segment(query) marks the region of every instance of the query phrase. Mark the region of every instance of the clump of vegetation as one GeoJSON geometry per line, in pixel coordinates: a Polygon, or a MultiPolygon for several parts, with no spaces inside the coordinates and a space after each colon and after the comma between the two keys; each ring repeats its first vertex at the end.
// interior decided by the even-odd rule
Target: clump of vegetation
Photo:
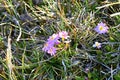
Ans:
{"type": "Polygon", "coordinates": [[[119,80],[120,78],[120,20],[120,0],[108,0],[107,1],[101,0],[63,0],[64,1],[58,0],[4,0],[0,0],[0,79],[3,80],[119,80]]]}

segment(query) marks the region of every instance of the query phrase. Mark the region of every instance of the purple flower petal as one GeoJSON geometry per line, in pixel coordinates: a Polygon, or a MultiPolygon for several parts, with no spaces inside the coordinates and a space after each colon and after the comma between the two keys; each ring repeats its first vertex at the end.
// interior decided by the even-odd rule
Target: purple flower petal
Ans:
{"type": "Polygon", "coordinates": [[[51,47],[47,52],[52,56],[54,56],[56,52],[56,48],[55,47],[51,47]]]}

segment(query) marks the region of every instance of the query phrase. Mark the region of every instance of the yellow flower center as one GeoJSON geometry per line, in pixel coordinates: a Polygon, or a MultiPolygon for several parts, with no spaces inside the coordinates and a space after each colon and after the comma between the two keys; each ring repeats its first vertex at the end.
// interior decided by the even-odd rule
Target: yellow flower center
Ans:
{"type": "Polygon", "coordinates": [[[103,26],[100,26],[99,29],[102,30],[104,29],[103,26]]]}
{"type": "Polygon", "coordinates": [[[99,46],[98,42],[97,44],[96,42],[96,46],[99,46]]]}
{"type": "Polygon", "coordinates": [[[63,42],[65,40],[63,36],[62,39],[63,42]]]}
{"type": "Polygon", "coordinates": [[[100,43],[96,42],[95,44],[96,46],[100,46],[100,43]]]}

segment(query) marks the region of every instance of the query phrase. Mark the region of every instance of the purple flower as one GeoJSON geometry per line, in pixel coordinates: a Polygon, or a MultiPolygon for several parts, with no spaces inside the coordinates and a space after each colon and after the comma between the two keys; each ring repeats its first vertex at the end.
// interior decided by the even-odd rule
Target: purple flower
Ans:
{"type": "Polygon", "coordinates": [[[59,35],[57,34],[52,34],[54,35],[50,36],[48,40],[49,44],[54,44],[52,45],[57,44],[58,44],[59,35]]]}
{"type": "Polygon", "coordinates": [[[54,56],[56,52],[56,48],[54,47],[50,47],[48,51],[47,50],[48,54],[51,54],[49,55],[54,56]]]}
{"type": "Polygon", "coordinates": [[[98,49],[101,48],[101,43],[97,42],[96,41],[94,45],[93,43],[93,47],[97,47],[98,49]]]}
{"type": "Polygon", "coordinates": [[[53,45],[50,45],[49,42],[47,42],[43,45],[45,46],[41,49],[46,52],[51,48],[49,47],[53,47],[53,45]]]}
{"type": "Polygon", "coordinates": [[[46,42],[43,48],[41,49],[46,52],[52,56],[53,55],[55,55],[56,51],[56,47],[55,49],[54,45],[51,45],[47,42],[46,42]]]}
{"type": "Polygon", "coordinates": [[[52,34],[54,35],[50,36],[48,40],[54,40],[59,37],[58,34],[52,34]]]}
{"type": "MultiPolygon", "coordinates": [[[[68,33],[66,31],[62,31],[57,34],[54,34],[47,39],[47,41],[42,49],[45,53],[46,52],[52,56],[54,56],[56,52],[57,48],[55,47],[59,47],[56,45],[58,45],[62,42],[58,39],[62,39],[62,41],[63,41],[69,38],[68,33]]],[[[66,45],[67,44],[71,41],[65,41],[66,45]]]]}
{"type": "Polygon", "coordinates": [[[102,22],[100,23],[97,24],[99,25],[95,26],[97,27],[93,29],[100,34],[103,34],[108,32],[108,26],[106,26],[106,24],[102,22]]]}
{"type": "Polygon", "coordinates": [[[68,37],[68,32],[64,31],[60,31],[62,32],[59,32],[59,37],[62,38],[63,42],[65,38],[66,40],[69,36],[68,37]]]}
{"type": "Polygon", "coordinates": [[[53,46],[56,44],[58,44],[58,40],[59,38],[58,34],[53,34],[53,35],[49,37],[49,38],[42,49],[44,51],[50,54],[51,55],[55,55],[56,51],[56,48],[53,46]]]}

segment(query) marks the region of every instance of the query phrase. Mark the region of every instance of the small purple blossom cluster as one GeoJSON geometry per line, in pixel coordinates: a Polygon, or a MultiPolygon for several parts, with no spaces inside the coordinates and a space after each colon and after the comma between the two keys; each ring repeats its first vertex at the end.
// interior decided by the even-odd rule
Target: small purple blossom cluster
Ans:
{"type": "MultiPolygon", "coordinates": [[[[99,34],[103,34],[107,33],[109,28],[108,29],[108,25],[107,27],[106,24],[102,22],[101,23],[97,23],[99,24],[93,29],[99,34]]],[[[93,43],[93,47],[97,47],[98,49],[101,48],[101,43],[97,42],[96,41],[94,45],[93,43]]]]}
{"type": "MultiPolygon", "coordinates": [[[[63,31],[60,32],[56,34],[54,34],[51,36],[49,38],[42,49],[42,50],[46,52],[52,56],[54,56],[56,54],[57,48],[56,46],[60,44],[62,42],[66,43],[66,44],[70,43],[70,40],[66,41],[64,40],[67,40],[69,38],[68,33],[69,32],[63,31]],[[60,42],[60,40],[61,40],[61,41],[60,42]]],[[[99,24],[93,29],[99,34],[103,34],[107,33],[109,28],[108,29],[108,25],[107,27],[106,24],[102,22],[101,23],[97,23],[99,24]]],[[[98,49],[101,48],[102,43],[97,42],[96,41],[94,45],[93,43],[93,47],[97,47],[98,49]]]]}
{"type": "MultiPolygon", "coordinates": [[[[68,38],[69,38],[68,33],[69,32],[63,31],[59,32],[58,34],[54,34],[51,36],[49,38],[42,49],[42,50],[46,52],[52,56],[54,56],[57,50],[57,48],[55,46],[60,44],[62,42],[58,40],[61,39],[63,40],[61,41],[63,41],[68,38]]],[[[69,41],[65,42],[68,43],[68,42],[69,41]]]]}

